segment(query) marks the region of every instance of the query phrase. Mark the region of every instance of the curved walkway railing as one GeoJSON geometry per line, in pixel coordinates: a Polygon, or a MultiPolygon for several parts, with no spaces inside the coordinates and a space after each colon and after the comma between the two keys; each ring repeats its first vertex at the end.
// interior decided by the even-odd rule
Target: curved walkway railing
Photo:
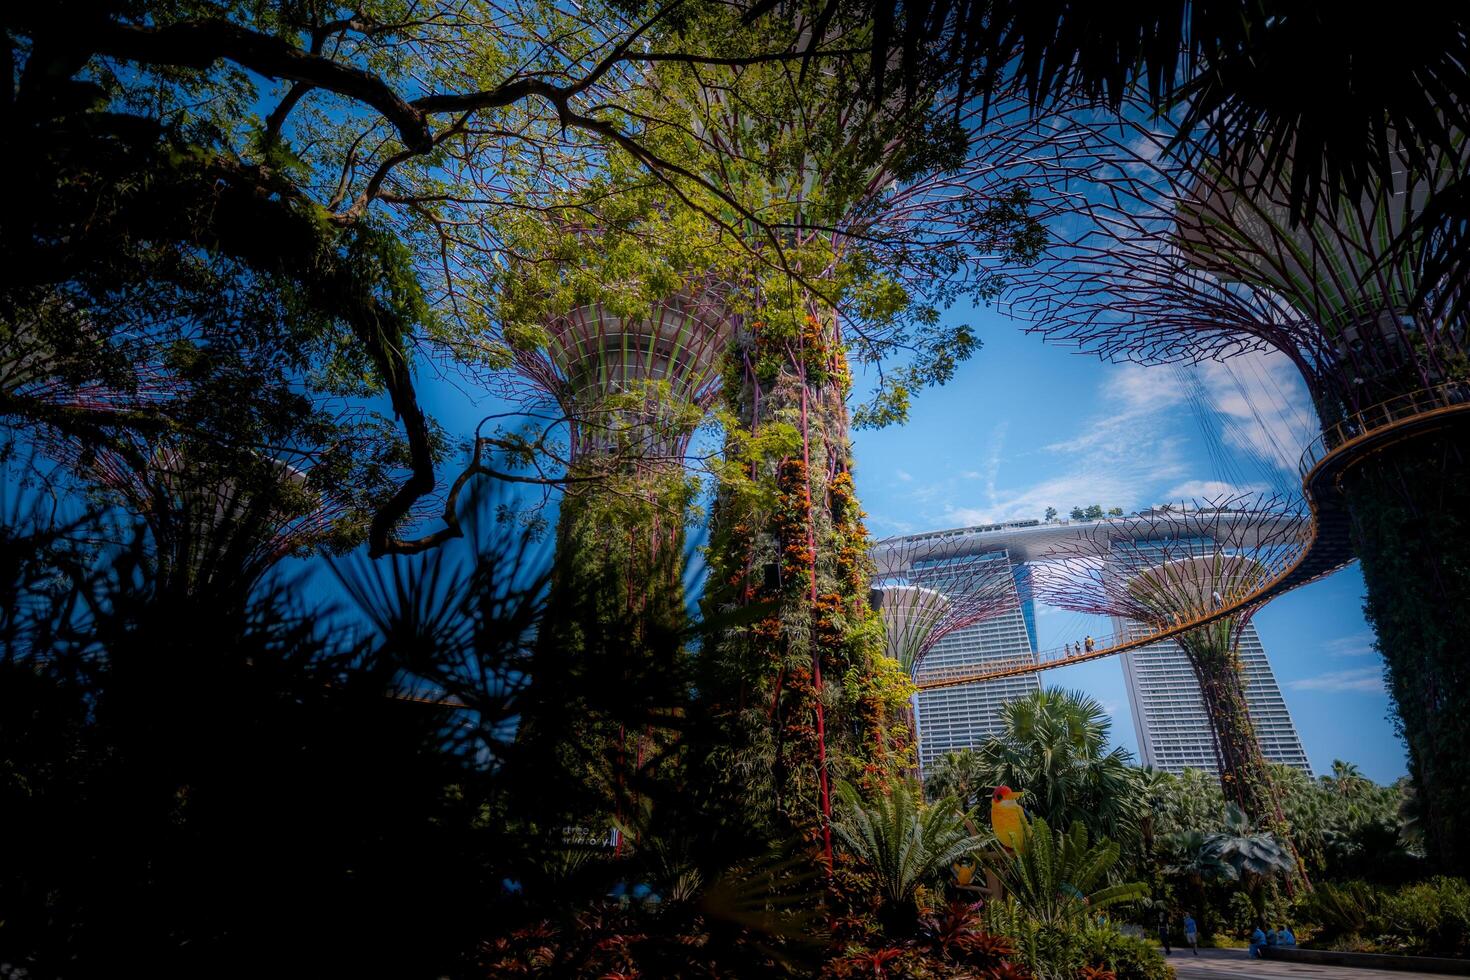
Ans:
{"type": "Polygon", "coordinates": [[[1112,656],[1168,639],[1260,604],[1349,564],[1354,558],[1349,539],[1349,518],[1337,480],[1347,468],[1388,444],[1470,415],[1470,382],[1453,382],[1399,396],[1355,413],[1330,426],[1305,449],[1300,465],[1303,493],[1311,513],[1302,550],[1265,577],[1259,587],[1245,593],[1223,596],[1223,604],[1193,619],[1156,630],[1096,637],[1090,650],[1066,646],[1006,660],[991,661],[982,668],[960,666],[927,671],[920,665],[915,685],[923,691],[1034,673],[1112,656]]]}

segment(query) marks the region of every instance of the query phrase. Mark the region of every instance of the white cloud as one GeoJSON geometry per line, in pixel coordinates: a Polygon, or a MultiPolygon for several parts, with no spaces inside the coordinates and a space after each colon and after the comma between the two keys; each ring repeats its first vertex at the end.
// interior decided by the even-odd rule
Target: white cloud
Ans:
{"type": "Polygon", "coordinates": [[[1374,647],[1374,635],[1369,632],[1363,632],[1326,641],[1320,645],[1322,650],[1327,656],[1338,658],[1372,656],[1376,654],[1374,647]]]}
{"type": "Polygon", "coordinates": [[[1003,479],[1003,451],[1008,430],[1004,422],[995,428],[982,471],[963,475],[985,480],[980,501],[954,483],[934,487],[927,499],[940,503],[945,527],[1041,518],[1048,507],[1054,507],[1064,516],[1073,507],[1097,504],[1134,511],[1153,502],[1148,496],[1154,486],[1186,476],[1179,440],[1169,434],[1169,421],[1186,395],[1173,372],[1128,365],[1111,372],[1109,380],[1097,388],[1097,411],[1079,418],[1075,431],[1067,438],[1041,448],[1043,453],[1057,458],[1058,475],[1027,486],[1007,487],[1003,479]]]}
{"type": "Polygon", "coordinates": [[[1297,369],[1286,356],[1277,352],[1249,352],[1218,362],[1208,362],[1199,366],[1198,372],[1211,406],[1221,417],[1224,444],[1295,476],[1302,452],[1321,430],[1309,395],[1297,369]]]}
{"type": "Polygon", "coordinates": [[[1365,667],[1338,671],[1326,672],[1313,677],[1299,679],[1288,682],[1288,687],[1295,690],[1331,693],[1377,693],[1385,690],[1381,670],[1376,667],[1365,667]]]}
{"type": "Polygon", "coordinates": [[[1299,453],[1316,433],[1315,413],[1295,367],[1282,355],[1253,353],[1231,358],[1228,363],[1200,365],[1194,378],[1178,370],[1127,365],[1117,367],[1095,391],[1095,411],[1079,416],[1071,431],[1038,451],[1055,460],[1054,475],[1030,485],[1007,486],[1004,478],[1007,423],[997,424],[979,466],[944,480],[915,482],[909,497],[932,526],[952,527],[1041,517],[1049,506],[1065,515],[1073,507],[1094,504],[1132,511],[1158,503],[1188,499],[1200,500],[1289,489],[1294,483],[1299,453]],[[1217,413],[1218,438],[1237,463],[1238,472],[1219,479],[1200,479],[1194,466],[1186,462],[1188,445],[1179,432],[1193,401],[1217,413]]]}
{"type": "Polygon", "coordinates": [[[895,476],[898,481],[907,483],[913,481],[913,476],[906,471],[900,468],[895,471],[895,476]]]}
{"type": "Polygon", "coordinates": [[[926,526],[921,526],[910,521],[898,520],[889,520],[880,516],[871,518],[867,522],[870,533],[876,538],[894,535],[904,535],[918,533],[932,529],[926,526]]]}
{"type": "Polygon", "coordinates": [[[1111,380],[1099,386],[1098,399],[1102,411],[1086,420],[1079,432],[1071,438],[1044,447],[1049,451],[1068,453],[1097,452],[1123,457],[1136,452],[1151,437],[1150,422],[1158,423],[1158,415],[1183,403],[1185,393],[1179,380],[1171,371],[1127,365],[1114,372],[1111,380]]]}
{"type": "Polygon", "coordinates": [[[1165,492],[1165,501],[1170,502],[1185,500],[1212,501],[1248,494],[1260,493],[1267,488],[1262,484],[1252,483],[1244,486],[1217,480],[1191,480],[1180,484],[1165,492]]]}

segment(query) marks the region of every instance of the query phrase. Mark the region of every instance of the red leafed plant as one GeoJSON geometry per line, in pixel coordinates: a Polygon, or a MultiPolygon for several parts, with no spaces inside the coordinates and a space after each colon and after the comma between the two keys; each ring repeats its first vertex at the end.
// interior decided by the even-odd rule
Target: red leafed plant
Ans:
{"type": "Polygon", "coordinates": [[[984,969],[1002,965],[1014,951],[1008,939],[984,932],[979,927],[979,905],[955,900],[948,903],[945,908],[923,918],[920,923],[922,934],[934,950],[950,959],[984,969]]]}
{"type": "Polygon", "coordinates": [[[902,947],[888,947],[882,949],[853,954],[832,962],[829,967],[831,976],[841,978],[875,978],[880,979],[904,974],[890,974],[887,967],[912,952],[902,947]]]}

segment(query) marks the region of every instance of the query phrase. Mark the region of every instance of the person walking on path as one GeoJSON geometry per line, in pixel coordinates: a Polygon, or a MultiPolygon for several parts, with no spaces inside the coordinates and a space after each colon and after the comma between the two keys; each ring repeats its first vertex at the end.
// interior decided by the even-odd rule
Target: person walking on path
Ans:
{"type": "Polygon", "coordinates": [[[1186,912],[1183,920],[1184,932],[1186,943],[1192,949],[1195,956],[1198,956],[1198,928],[1195,920],[1190,913],[1186,912]]]}
{"type": "Polygon", "coordinates": [[[1162,908],[1158,912],[1157,926],[1158,936],[1166,956],[1171,955],[1172,952],[1169,941],[1169,918],[1166,910],[1162,908]]]}

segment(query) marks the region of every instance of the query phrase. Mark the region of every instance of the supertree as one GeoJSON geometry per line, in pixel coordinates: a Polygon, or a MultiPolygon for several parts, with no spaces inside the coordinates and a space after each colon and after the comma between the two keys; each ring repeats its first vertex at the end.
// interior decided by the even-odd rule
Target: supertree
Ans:
{"type": "Polygon", "coordinates": [[[682,546],[687,453],[693,434],[719,393],[720,360],[733,328],[719,289],[702,285],[660,298],[643,310],[624,314],[598,302],[549,316],[536,344],[515,347],[510,387],[532,405],[549,402],[559,412],[567,430],[567,491],[562,505],[559,538],[595,534],[601,556],[610,554],[608,534],[636,537],[627,544],[627,585],[642,584],[652,552],[682,546]],[[645,511],[640,520],[612,520],[604,510],[614,498],[645,511]]]}
{"type": "MultiPolygon", "coordinates": [[[[554,297],[542,295],[529,305],[523,291],[539,286],[532,278],[506,283],[506,312],[539,311],[534,330],[511,335],[512,365],[498,383],[532,412],[550,406],[555,424],[566,431],[565,476],[557,523],[557,554],[546,628],[538,646],[528,707],[521,720],[521,739],[545,753],[546,764],[565,773],[562,785],[593,789],[592,796],[567,806],[585,820],[588,808],[607,808],[617,821],[638,798],[626,799],[628,785],[645,778],[644,765],[668,748],[650,719],[658,705],[640,715],[637,698],[615,697],[617,703],[597,704],[593,694],[573,718],[561,698],[589,676],[604,676],[603,693],[648,687],[635,679],[651,671],[671,674],[676,664],[646,662],[650,650],[666,658],[678,654],[680,644],[659,642],[650,632],[676,632],[685,614],[683,579],[685,521],[696,488],[686,465],[691,438],[719,392],[720,359],[732,329],[721,288],[705,276],[670,294],[635,300],[610,290],[606,300],[557,311],[554,297]],[[634,645],[604,650],[603,640],[615,623],[632,627],[634,645]],[[590,658],[615,661],[589,665],[590,658]]],[[[578,230],[575,235],[612,250],[614,235],[578,230]]],[[[644,295],[655,286],[638,282],[644,295]]]]}
{"type": "MultiPolygon", "coordinates": [[[[885,652],[900,666],[910,682],[917,677],[926,654],[945,636],[1016,606],[1022,599],[1015,586],[1008,565],[996,563],[992,554],[951,555],[940,540],[923,536],[899,536],[876,541],[871,551],[875,572],[869,601],[882,620],[885,652]]],[[[899,742],[899,750],[911,754],[920,737],[911,699],[902,710],[903,726],[890,733],[890,740],[899,742]]]]}
{"type": "Polygon", "coordinates": [[[1470,867],[1462,815],[1470,809],[1470,706],[1459,647],[1470,626],[1461,597],[1470,591],[1470,460],[1455,427],[1470,396],[1470,340],[1464,318],[1438,312],[1462,307],[1421,274],[1437,267],[1438,237],[1428,236],[1407,251],[1397,239],[1450,179],[1461,160],[1416,167],[1401,159],[1395,182],[1370,184],[1359,198],[1334,201],[1295,225],[1285,204],[1292,178],[1290,154],[1275,171],[1263,165],[1266,147],[1223,161],[1210,158],[1183,135],[1114,120],[1097,128],[1085,152],[1097,183],[1074,196],[1074,214],[1057,225],[1058,245],[1008,300],[1011,311],[1033,321],[1033,329],[1112,359],[1148,364],[1225,358],[1251,350],[1279,350],[1301,370],[1324,430],[1302,462],[1307,492],[1319,514],[1330,510],[1341,493],[1343,532],[1351,534],[1368,589],[1367,610],[1384,657],[1413,776],[1424,800],[1432,852],[1459,868],[1470,867]]]}
{"type": "MultiPolygon", "coordinates": [[[[1178,507],[1156,508],[1123,520],[1099,522],[1076,539],[1043,554],[1036,594],[1046,603],[1075,612],[1112,617],[1121,634],[1139,628],[1152,632],[1201,620],[1254,594],[1304,553],[1310,521],[1286,508],[1280,498],[1233,497],[1178,507]]],[[[1290,838],[1248,710],[1239,644],[1257,607],[1248,605],[1174,637],[1194,672],[1213,738],[1224,793],[1256,824],[1268,826],[1285,840],[1290,838]]]]}
{"type": "MultiPolygon", "coordinates": [[[[714,70],[666,64],[651,82],[661,121],[677,116],[680,123],[652,131],[649,142],[699,178],[679,184],[744,243],[729,276],[739,319],[724,365],[727,440],[719,493],[712,511],[711,557],[720,607],[768,603],[772,612],[722,645],[729,696],[721,707],[738,733],[742,771],[771,774],[750,796],[830,850],[830,779],[878,774],[893,763],[875,756],[885,739],[862,728],[902,703],[901,691],[880,678],[887,668],[869,627],[867,536],[852,481],[851,427],[902,420],[912,390],[946,380],[978,344],[969,327],[943,324],[940,312],[960,297],[981,303],[996,295],[1006,266],[1031,259],[1039,245],[1037,216],[1049,206],[1032,157],[1051,156],[1064,131],[1030,119],[1022,108],[997,100],[989,118],[951,93],[927,91],[918,98],[875,102],[838,72],[793,73],[766,64],[714,70]],[[849,415],[852,363],[877,367],[876,397],[849,415]],[[890,696],[897,703],[881,710],[874,703],[890,696]]],[[[833,21],[823,28],[836,46],[862,28],[833,21]]]]}
{"type": "MultiPolygon", "coordinates": [[[[96,329],[58,329],[40,316],[0,325],[0,403],[5,421],[16,420],[15,428],[44,443],[136,419],[143,420],[174,396],[178,387],[159,366],[161,356],[158,344],[142,337],[126,335],[104,339],[96,329]]],[[[49,309],[65,305],[54,299],[44,305],[49,309]]]]}

